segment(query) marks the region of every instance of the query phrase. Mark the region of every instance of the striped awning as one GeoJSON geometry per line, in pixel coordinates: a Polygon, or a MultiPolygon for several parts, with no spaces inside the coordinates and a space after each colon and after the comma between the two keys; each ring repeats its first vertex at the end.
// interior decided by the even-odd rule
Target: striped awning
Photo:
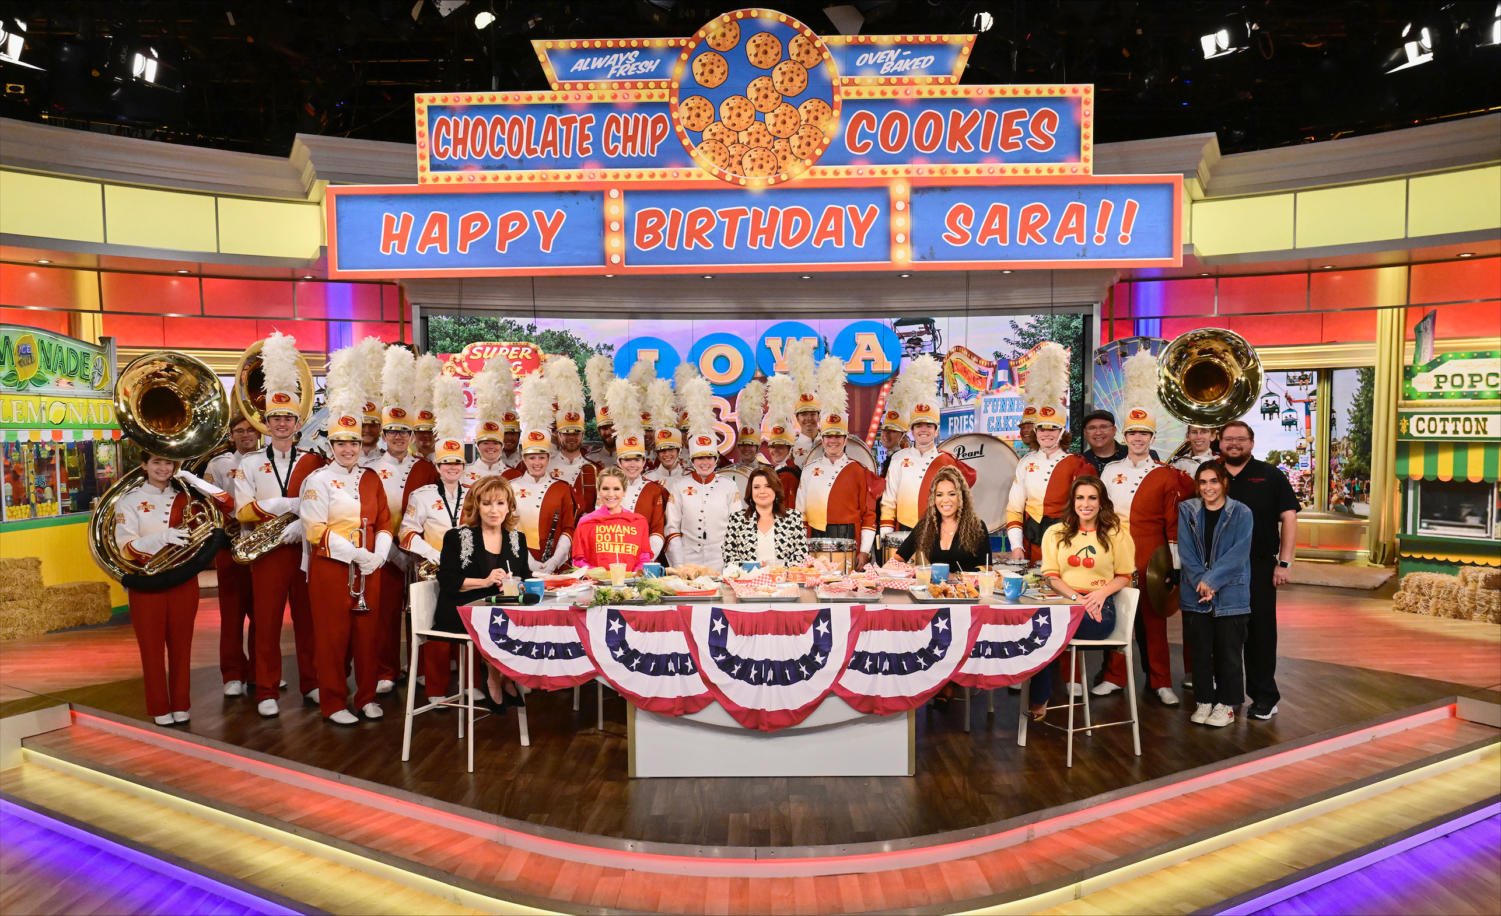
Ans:
{"type": "Polygon", "coordinates": [[[1467,480],[1473,482],[1492,482],[1498,480],[1498,471],[1501,467],[1501,446],[1494,443],[1471,444],[1467,443],[1399,442],[1396,466],[1396,473],[1399,479],[1408,478],[1416,480],[1467,480]]]}

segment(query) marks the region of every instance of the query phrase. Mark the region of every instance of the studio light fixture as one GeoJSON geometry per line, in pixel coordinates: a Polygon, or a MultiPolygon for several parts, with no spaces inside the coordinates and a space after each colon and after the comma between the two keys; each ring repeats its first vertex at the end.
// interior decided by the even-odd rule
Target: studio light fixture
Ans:
{"type": "Polygon", "coordinates": [[[1434,46],[1432,33],[1427,26],[1416,26],[1410,22],[1403,28],[1401,36],[1404,40],[1401,49],[1393,55],[1386,69],[1387,74],[1394,73],[1431,62],[1434,58],[1434,46]]]}
{"type": "Polygon", "coordinates": [[[973,27],[975,31],[981,33],[989,31],[994,26],[994,18],[990,12],[986,11],[982,11],[975,14],[973,18],[973,27]]]}
{"type": "Polygon", "coordinates": [[[1246,50],[1250,45],[1253,34],[1259,29],[1259,25],[1242,18],[1238,19],[1200,37],[1200,48],[1205,60],[1229,56],[1246,50]]]}
{"type": "Polygon", "coordinates": [[[160,62],[160,57],[155,48],[149,47],[134,52],[131,59],[131,77],[148,84],[156,85],[160,62]]]}
{"type": "Polygon", "coordinates": [[[27,27],[25,22],[17,19],[6,18],[0,20],[0,62],[34,70],[43,70],[38,66],[24,62],[21,58],[25,47],[27,27]]]}
{"type": "Polygon", "coordinates": [[[490,26],[495,21],[495,17],[494,13],[488,10],[483,10],[475,14],[473,22],[476,30],[482,31],[490,26]]]}

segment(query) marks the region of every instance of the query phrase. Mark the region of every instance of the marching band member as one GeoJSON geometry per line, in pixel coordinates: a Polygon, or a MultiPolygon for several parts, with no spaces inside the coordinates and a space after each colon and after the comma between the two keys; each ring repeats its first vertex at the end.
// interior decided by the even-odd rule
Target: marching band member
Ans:
{"type": "MultiPolygon", "coordinates": [[[[301,422],[298,401],[298,355],[293,338],[275,331],[264,342],[262,353],[266,407],[263,418],[271,441],[264,452],[251,453],[242,460],[235,475],[236,516],[245,532],[288,513],[298,513],[301,489],[307,477],[327,462],[320,454],[299,450],[295,445],[301,422]]],[[[290,604],[297,658],[299,690],[308,702],[319,702],[314,636],[307,580],[302,569],[303,524],[296,520],[287,527],[279,546],[250,563],[254,583],[255,679],[258,714],[267,718],[279,715],[277,696],[282,672],[281,633],[285,608],[290,604]]]]}
{"type": "Polygon", "coordinates": [[[669,483],[666,528],[667,554],[670,565],[680,566],[686,563],[709,567],[720,567],[725,532],[732,513],[741,507],[741,496],[731,478],[715,474],[720,453],[714,427],[711,389],[708,382],[699,376],[686,381],[682,395],[691,420],[690,453],[693,469],[690,475],[674,479],[669,483]]]}
{"type": "MultiPolygon", "coordinates": [[[[160,591],[127,590],[131,621],[141,658],[147,711],[157,725],[167,726],[189,722],[192,638],[199,597],[198,578],[194,575],[160,591]]],[[[183,514],[189,502],[188,486],[212,500],[226,514],[232,512],[233,499],[219,487],[179,469],[179,462],[143,453],[141,461],[146,480],[118,500],[114,525],[115,542],[127,557],[142,564],[166,548],[187,543],[191,535],[183,525],[183,514]],[[183,489],[171,486],[174,477],[183,489]]]]}
{"type": "Polygon", "coordinates": [[[391,537],[386,560],[374,577],[379,580],[379,604],[375,605],[379,629],[377,694],[385,694],[393,690],[400,671],[400,650],[402,639],[402,610],[405,603],[407,563],[405,555],[395,545],[394,537],[412,492],[437,480],[439,475],[432,463],[411,453],[413,386],[415,382],[415,359],[410,351],[398,344],[386,348],[381,378],[382,423],[387,452],[372,466],[381,481],[387,498],[387,532],[391,537]]]}
{"type": "Polygon", "coordinates": [[[784,501],[790,506],[795,503],[802,470],[794,455],[797,432],[791,421],[797,398],[797,382],[788,374],[775,374],[768,384],[766,415],[764,419],[767,463],[777,474],[783,491],[784,501]]]}
{"type": "MultiPolygon", "coordinates": [[[[1147,567],[1155,551],[1166,544],[1171,552],[1173,568],[1178,568],[1177,535],[1178,504],[1182,494],[1183,474],[1153,458],[1150,453],[1155,427],[1157,359],[1146,350],[1129,357],[1123,365],[1124,384],[1126,457],[1105,466],[1103,478],[1110,499],[1134,545],[1136,581],[1145,585],[1147,567]]],[[[1149,589],[1142,588],[1135,632],[1142,651],[1142,662],[1147,671],[1149,684],[1164,705],[1175,706],[1181,702],[1171,686],[1171,660],[1167,640],[1167,615],[1172,609],[1153,607],[1149,589]]],[[[1113,652],[1101,682],[1093,688],[1094,695],[1107,695],[1123,688],[1126,678],[1124,654],[1113,652]]]]}
{"type": "Polygon", "coordinates": [[[589,394],[595,405],[595,420],[601,440],[601,445],[588,451],[584,457],[601,469],[617,465],[617,441],[616,418],[608,399],[608,388],[614,378],[612,357],[597,354],[587,359],[584,370],[584,376],[588,386],[589,394]]]}
{"type": "MultiPolygon", "coordinates": [[[[251,570],[248,565],[236,562],[227,546],[215,556],[221,625],[219,657],[224,696],[234,697],[244,695],[247,682],[253,681],[254,635],[254,608],[251,570]]],[[[246,417],[235,414],[230,418],[229,435],[233,448],[210,459],[204,470],[204,478],[213,485],[227,491],[233,491],[235,469],[250,454],[259,448],[259,434],[246,417]]],[[[232,505],[228,514],[233,515],[232,505]]]]}
{"type": "Polygon", "coordinates": [[[732,453],[736,460],[725,469],[737,471],[747,475],[759,465],[760,445],[760,429],[766,393],[766,384],[758,378],[754,378],[741,389],[736,402],[736,421],[737,431],[736,444],[732,453]]]}
{"type": "Polygon", "coordinates": [[[557,404],[555,425],[558,449],[550,456],[549,475],[568,484],[573,490],[575,504],[581,514],[593,510],[595,503],[595,483],[598,467],[581,453],[584,428],[584,394],[576,363],[568,356],[554,356],[548,360],[543,371],[557,404]]]}
{"type": "MultiPolygon", "coordinates": [[[[1190,453],[1172,462],[1174,468],[1189,476],[1190,480],[1194,478],[1199,467],[1203,462],[1217,459],[1218,455],[1213,449],[1213,441],[1217,438],[1218,430],[1211,427],[1191,425],[1187,427],[1186,438],[1190,453]]],[[[1196,494],[1188,493],[1183,498],[1188,498],[1196,494]]]]}
{"type": "Polygon", "coordinates": [[[1006,529],[1011,559],[1040,562],[1043,534],[1061,518],[1068,504],[1070,488],[1075,477],[1093,473],[1093,468],[1081,456],[1064,451],[1064,423],[1063,400],[1068,378],[1067,358],[1061,346],[1046,342],[1035,356],[1027,375],[1024,397],[1025,404],[1022,422],[1033,424],[1038,447],[1019,461],[1008,496],[1006,515],[1006,529]]]}
{"type": "MultiPolygon", "coordinates": [[[[351,384],[343,384],[344,368],[331,360],[329,373],[330,401],[329,439],[334,461],[308,478],[300,510],[311,550],[307,582],[315,600],[320,712],[330,722],[348,727],[360,721],[348,708],[348,666],[352,658],[356,687],[353,704],[366,719],[380,719],[384,712],[376,700],[380,645],[384,635],[378,609],[383,602],[381,592],[389,581],[379,576],[391,549],[390,503],[378,472],[360,465],[361,393],[351,384]]],[[[347,351],[334,354],[335,361],[347,351]]]]}
{"type": "Polygon", "coordinates": [[[823,453],[803,467],[795,504],[797,512],[806,520],[809,538],[845,538],[856,543],[856,568],[863,568],[871,555],[877,526],[877,510],[870,484],[870,472],[844,452],[849,437],[844,362],[837,357],[826,357],[818,367],[819,398],[826,409],[820,429],[823,453]]]}
{"type": "MultiPolygon", "coordinates": [[[[670,419],[656,419],[657,427],[652,443],[655,456],[655,465],[644,476],[666,487],[674,479],[685,475],[687,471],[681,462],[682,437],[670,419]]],[[[643,414],[652,418],[670,418],[676,415],[671,383],[661,378],[654,378],[647,386],[643,414]]]]}
{"type": "Polygon", "coordinates": [[[915,395],[907,418],[913,445],[896,453],[890,462],[880,509],[880,530],[882,534],[914,527],[925,511],[934,476],[943,466],[957,467],[969,485],[973,485],[976,476],[974,470],[937,447],[939,417],[936,403],[937,385],[941,367],[937,359],[926,354],[913,361],[898,380],[897,385],[910,384],[915,395]]]}
{"type": "MultiPolygon", "coordinates": [[[[460,526],[465,494],[468,490],[462,479],[466,473],[463,442],[464,418],[462,382],[457,377],[443,376],[435,380],[433,397],[436,440],[433,460],[438,470],[439,480],[414,490],[402,518],[398,538],[399,545],[412,556],[414,562],[440,563],[444,535],[449,529],[460,526]]],[[[452,645],[448,641],[432,640],[422,644],[420,665],[426,695],[429,699],[447,697],[452,645]]]]}
{"type": "Polygon", "coordinates": [[[464,471],[463,480],[466,487],[471,487],[482,477],[500,475],[520,463],[519,428],[515,412],[515,384],[508,360],[498,358],[490,360],[474,378],[471,385],[476,401],[476,460],[464,471]]]}
{"type": "MultiPolygon", "coordinates": [[[[784,357],[788,374],[796,384],[795,433],[791,447],[790,466],[801,469],[814,449],[819,435],[820,405],[814,356],[815,342],[810,339],[798,339],[785,342],[784,357]]],[[[787,504],[791,504],[794,498],[793,491],[786,492],[787,504]]],[[[786,477],[782,481],[785,487],[786,477]]]]}
{"type": "Polygon", "coordinates": [[[640,428],[629,418],[639,416],[637,388],[627,380],[616,379],[611,382],[606,395],[612,413],[622,418],[618,441],[618,466],[625,476],[625,492],[622,502],[624,506],[645,518],[648,526],[650,555],[648,560],[661,556],[665,541],[665,529],[667,492],[662,485],[643,476],[646,460],[646,441],[640,428]]]}
{"type": "Polygon", "coordinates": [[[882,478],[886,476],[892,457],[906,445],[908,428],[904,417],[911,406],[896,407],[888,397],[887,406],[883,413],[880,431],[880,444],[885,453],[879,471],[882,478]]]}
{"type": "Polygon", "coordinates": [[[351,368],[357,389],[364,392],[362,412],[360,465],[372,468],[383,453],[381,411],[375,395],[380,390],[380,379],[384,361],[385,343],[378,338],[373,336],[365,338],[355,346],[351,368]]]}
{"type": "Polygon", "coordinates": [[[506,472],[504,478],[510,480],[516,497],[515,511],[531,555],[533,570],[549,575],[564,566],[571,555],[572,539],[577,513],[572,487],[550,474],[551,446],[548,430],[553,414],[550,405],[553,396],[545,373],[534,372],[523,378],[520,397],[523,464],[506,472]]]}
{"type": "Polygon", "coordinates": [[[432,400],[434,383],[441,373],[441,363],[436,356],[429,352],[417,357],[414,368],[415,414],[412,451],[418,458],[430,460],[435,448],[435,414],[432,400]]]}

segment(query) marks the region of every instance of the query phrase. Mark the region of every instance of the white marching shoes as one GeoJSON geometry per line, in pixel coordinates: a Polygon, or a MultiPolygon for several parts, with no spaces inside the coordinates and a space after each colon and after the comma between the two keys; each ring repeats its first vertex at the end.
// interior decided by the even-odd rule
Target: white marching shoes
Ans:
{"type": "Polygon", "coordinates": [[[347,726],[358,724],[359,720],[353,713],[346,709],[342,709],[327,717],[329,721],[335,724],[347,726]]]}
{"type": "Polygon", "coordinates": [[[1093,696],[1107,696],[1123,689],[1121,686],[1107,680],[1103,680],[1094,686],[1090,691],[1093,696]]]}
{"type": "Polygon", "coordinates": [[[169,713],[153,717],[154,723],[160,726],[170,726],[176,724],[172,714],[169,713]]]}
{"type": "Polygon", "coordinates": [[[319,688],[315,688],[304,695],[304,701],[312,705],[318,705],[320,701],[320,692],[319,688]]]}
{"type": "Polygon", "coordinates": [[[185,710],[180,710],[171,712],[171,717],[174,723],[179,724],[190,722],[190,712],[185,710]]]}
{"type": "Polygon", "coordinates": [[[378,680],[375,692],[379,695],[383,695],[391,693],[395,686],[395,681],[388,679],[378,680]]]}
{"type": "Polygon", "coordinates": [[[223,686],[223,695],[227,697],[237,697],[242,696],[245,692],[245,682],[238,680],[227,681],[223,686]]]}
{"type": "Polygon", "coordinates": [[[1177,694],[1169,687],[1161,687],[1156,690],[1159,701],[1166,706],[1176,706],[1180,704],[1180,700],[1177,694]]]}
{"type": "Polygon", "coordinates": [[[269,698],[260,701],[257,705],[257,711],[260,716],[267,718],[275,717],[279,715],[279,708],[277,700],[273,698],[269,698]]]}
{"type": "Polygon", "coordinates": [[[372,702],[365,705],[360,712],[368,719],[375,720],[383,718],[384,712],[380,705],[372,702]]]}

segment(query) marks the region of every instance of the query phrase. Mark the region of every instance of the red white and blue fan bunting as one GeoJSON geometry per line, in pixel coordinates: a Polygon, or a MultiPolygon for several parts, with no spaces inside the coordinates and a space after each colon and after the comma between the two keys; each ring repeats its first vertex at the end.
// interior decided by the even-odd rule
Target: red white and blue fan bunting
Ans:
{"type": "Polygon", "coordinates": [[[597,606],[575,612],[574,620],[577,631],[594,664],[610,686],[638,708],[662,715],[676,716],[698,712],[713,700],[692,656],[683,618],[677,607],[624,608],[597,606]]]}
{"type": "Polygon", "coordinates": [[[853,608],[862,621],[851,658],[833,690],[853,708],[867,714],[886,715],[921,707],[950,680],[958,667],[967,657],[979,624],[972,624],[971,606],[962,604],[950,607],[929,605],[906,608],[853,608]]]}
{"type": "Polygon", "coordinates": [[[574,612],[567,608],[534,608],[495,606],[472,606],[461,608],[461,617],[477,648],[487,659],[509,677],[531,689],[554,690],[586,683],[596,677],[597,671],[584,646],[574,623],[574,612]]]}
{"type": "Polygon", "coordinates": [[[855,641],[856,629],[849,605],[748,611],[698,604],[681,612],[689,620],[690,650],[712,695],[738,723],[747,728],[773,731],[799,724],[820,704],[846,666],[855,641]]]}
{"type": "Polygon", "coordinates": [[[973,610],[977,632],[967,658],[950,680],[972,688],[990,689],[1017,684],[1029,678],[1062,652],[1078,627],[1084,613],[1081,605],[1069,606],[1044,606],[1033,608],[1000,608],[976,605],[973,610]]]}

